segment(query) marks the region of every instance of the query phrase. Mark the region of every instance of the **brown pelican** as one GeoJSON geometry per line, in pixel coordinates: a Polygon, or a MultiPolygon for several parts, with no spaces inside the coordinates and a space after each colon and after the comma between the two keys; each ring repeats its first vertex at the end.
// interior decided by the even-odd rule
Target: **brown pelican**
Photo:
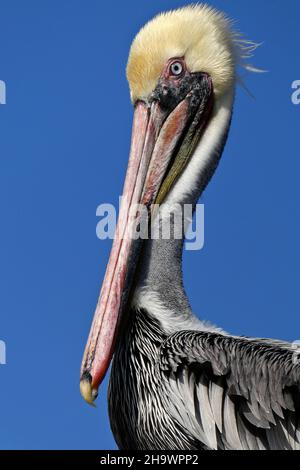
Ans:
{"type": "MultiPolygon", "coordinates": [[[[238,64],[249,55],[253,46],[231,31],[230,22],[220,13],[204,5],[186,7],[157,16],[138,33],[131,47],[127,71],[134,111],[131,149],[117,231],[83,359],[80,386],[83,397],[90,405],[96,399],[99,386],[113,357],[108,396],[111,427],[120,449],[300,449],[299,411],[300,407],[299,381],[300,367],[291,344],[275,340],[233,336],[198,319],[192,312],[183,286],[181,262],[183,241],[173,235],[168,239],[151,237],[143,241],[132,236],[133,231],[142,223],[142,210],[130,215],[130,208],[138,203],[142,204],[152,225],[160,227],[164,220],[188,202],[194,206],[216,169],[225,143],[231,120],[238,64]],[[153,209],[153,203],[160,204],[159,209],[153,209]]],[[[183,215],[180,223],[185,226],[189,223],[183,215]]]]}

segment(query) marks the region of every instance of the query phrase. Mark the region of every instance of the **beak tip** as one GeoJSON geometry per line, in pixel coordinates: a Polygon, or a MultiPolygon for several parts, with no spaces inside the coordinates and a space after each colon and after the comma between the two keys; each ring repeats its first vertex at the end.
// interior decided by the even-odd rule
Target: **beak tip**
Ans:
{"type": "Polygon", "coordinates": [[[84,400],[90,405],[96,408],[96,404],[93,401],[97,398],[98,394],[97,390],[94,388],[92,388],[91,381],[85,378],[84,378],[80,380],[80,392],[84,400]]]}

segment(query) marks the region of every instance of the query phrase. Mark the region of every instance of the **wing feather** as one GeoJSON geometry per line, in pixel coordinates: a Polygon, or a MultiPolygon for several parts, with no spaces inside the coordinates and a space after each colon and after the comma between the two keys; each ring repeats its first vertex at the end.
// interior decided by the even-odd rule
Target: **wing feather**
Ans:
{"type": "Polygon", "coordinates": [[[287,344],[275,341],[233,337],[213,332],[181,331],[168,337],[162,345],[160,351],[159,369],[168,399],[166,405],[170,413],[205,448],[218,449],[300,449],[300,432],[299,419],[300,399],[299,395],[300,365],[293,362],[293,351],[287,344]]]}

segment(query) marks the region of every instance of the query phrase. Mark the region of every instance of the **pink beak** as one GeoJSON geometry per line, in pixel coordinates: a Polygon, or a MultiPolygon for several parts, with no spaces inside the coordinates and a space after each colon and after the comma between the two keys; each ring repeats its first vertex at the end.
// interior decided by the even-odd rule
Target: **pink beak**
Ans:
{"type": "Polygon", "coordinates": [[[150,106],[140,100],[135,106],[132,134],[131,149],[116,233],[90,332],[83,358],[81,370],[81,392],[86,401],[92,404],[97,395],[98,388],[106,373],[113,355],[120,322],[123,313],[127,305],[134,272],[132,261],[135,255],[137,244],[132,235],[140,221],[141,214],[132,210],[138,203],[146,206],[149,218],[151,214],[151,206],[154,202],[176,151],[181,143],[185,132],[189,127],[191,120],[191,103],[192,95],[190,91],[175,107],[171,112],[165,110],[158,101],[153,101],[150,106]]]}

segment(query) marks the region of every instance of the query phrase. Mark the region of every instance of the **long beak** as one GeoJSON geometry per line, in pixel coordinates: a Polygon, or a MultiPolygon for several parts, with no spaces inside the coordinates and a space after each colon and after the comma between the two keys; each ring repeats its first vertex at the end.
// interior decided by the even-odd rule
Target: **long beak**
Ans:
{"type": "Polygon", "coordinates": [[[82,361],[80,386],[82,397],[92,405],[97,395],[98,388],[104,377],[109,366],[114,350],[119,324],[126,306],[134,274],[134,269],[139,245],[134,234],[141,220],[142,211],[132,210],[141,203],[146,209],[149,217],[151,212],[151,206],[156,200],[163,181],[167,174],[175,154],[180,154],[180,149],[183,145],[184,137],[187,136],[195,115],[193,93],[189,92],[171,111],[161,106],[160,102],[155,100],[149,105],[141,101],[136,103],[133,123],[131,149],[116,233],[88,340],[82,361]]]}

